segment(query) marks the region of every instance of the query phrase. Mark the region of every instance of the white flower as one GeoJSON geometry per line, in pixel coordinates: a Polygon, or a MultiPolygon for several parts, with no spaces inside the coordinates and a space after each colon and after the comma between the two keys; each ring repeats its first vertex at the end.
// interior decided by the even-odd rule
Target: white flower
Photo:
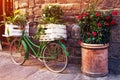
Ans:
{"type": "Polygon", "coordinates": [[[51,7],[52,6],[49,6],[49,10],[51,7]]]}
{"type": "Polygon", "coordinates": [[[43,14],[44,17],[47,15],[43,14]]]}

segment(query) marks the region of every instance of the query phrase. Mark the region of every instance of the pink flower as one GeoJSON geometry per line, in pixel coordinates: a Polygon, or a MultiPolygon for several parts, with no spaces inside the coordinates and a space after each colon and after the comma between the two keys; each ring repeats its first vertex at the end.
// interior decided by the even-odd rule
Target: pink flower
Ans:
{"type": "Polygon", "coordinates": [[[92,34],[94,37],[97,36],[97,32],[93,31],[92,34]]]}
{"type": "Polygon", "coordinates": [[[113,19],[110,24],[113,25],[117,24],[116,23],[115,19],[114,21],[113,19]]]}
{"type": "Polygon", "coordinates": [[[108,20],[110,19],[110,16],[107,16],[105,17],[107,21],[108,20]]]}
{"type": "Polygon", "coordinates": [[[102,26],[100,22],[96,25],[99,27],[101,27],[102,26]]]}
{"type": "Polygon", "coordinates": [[[79,15],[77,16],[78,20],[81,20],[83,18],[81,17],[83,16],[79,15]]]}
{"type": "Polygon", "coordinates": [[[117,11],[112,11],[112,15],[114,16],[118,14],[117,11]]]}
{"type": "Polygon", "coordinates": [[[96,16],[99,17],[101,16],[100,12],[96,12],[96,16]]]}

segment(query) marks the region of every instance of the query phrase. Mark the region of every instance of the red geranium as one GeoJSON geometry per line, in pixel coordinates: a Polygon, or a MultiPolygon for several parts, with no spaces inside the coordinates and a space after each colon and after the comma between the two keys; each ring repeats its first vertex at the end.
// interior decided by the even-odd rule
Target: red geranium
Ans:
{"type": "Polygon", "coordinates": [[[118,14],[117,11],[112,11],[112,15],[114,16],[118,14]]]}
{"type": "Polygon", "coordinates": [[[96,16],[99,17],[101,16],[100,12],[96,12],[96,16]]]}
{"type": "Polygon", "coordinates": [[[83,15],[84,17],[88,16],[88,12],[84,12],[83,15]]]}
{"type": "Polygon", "coordinates": [[[109,23],[107,22],[104,23],[106,24],[104,25],[109,26],[109,23]]]}
{"type": "Polygon", "coordinates": [[[106,16],[106,20],[109,20],[110,18],[110,16],[106,16]]]}
{"type": "Polygon", "coordinates": [[[101,27],[102,26],[100,22],[96,25],[99,27],[101,27]]]}
{"type": "Polygon", "coordinates": [[[117,24],[116,23],[115,19],[114,21],[113,19],[110,24],[113,25],[117,24]]]}
{"type": "Polygon", "coordinates": [[[82,15],[82,19],[77,19],[78,23],[78,24],[80,27],[80,37],[82,41],[82,42],[86,43],[95,44],[105,44],[109,42],[110,40],[109,41],[110,37],[110,30],[112,26],[116,24],[116,21],[112,18],[116,18],[112,15],[117,15],[117,12],[113,11],[114,12],[108,11],[109,12],[97,11],[88,11],[86,12],[87,11],[83,12],[79,15],[82,15]]]}
{"type": "Polygon", "coordinates": [[[97,36],[97,32],[93,31],[95,32],[92,32],[92,34],[94,37],[97,36]]]}
{"type": "Polygon", "coordinates": [[[77,16],[78,20],[81,20],[82,16],[80,15],[77,16]]]}

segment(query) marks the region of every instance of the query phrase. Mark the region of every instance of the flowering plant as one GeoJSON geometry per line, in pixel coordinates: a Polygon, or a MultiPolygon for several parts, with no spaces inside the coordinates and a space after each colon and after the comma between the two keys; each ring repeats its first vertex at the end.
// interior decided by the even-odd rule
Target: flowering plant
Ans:
{"type": "Polygon", "coordinates": [[[20,10],[16,10],[14,11],[12,16],[7,16],[6,18],[6,22],[7,24],[11,24],[11,23],[15,25],[20,25],[18,26],[24,27],[26,25],[27,21],[27,14],[25,12],[23,15],[23,12],[22,14],[20,10]]]}
{"type": "Polygon", "coordinates": [[[82,13],[78,15],[77,18],[77,22],[80,27],[80,33],[81,41],[85,43],[96,44],[104,44],[109,42],[110,38],[110,30],[112,26],[116,25],[116,22],[114,18],[112,17],[117,15],[117,12],[115,11],[107,11],[109,12],[98,11],[93,8],[96,6],[90,5],[93,7],[91,7],[86,11],[80,12],[82,13]]]}
{"type": "Polygon", "coordinates": [[[55,5],[49,5],[45,6],[42,10],[42,18],[45,23],[51,23],[58,24],[62,22],[63,11],[62,10],[60,7],[61,6],[55,5]]]}

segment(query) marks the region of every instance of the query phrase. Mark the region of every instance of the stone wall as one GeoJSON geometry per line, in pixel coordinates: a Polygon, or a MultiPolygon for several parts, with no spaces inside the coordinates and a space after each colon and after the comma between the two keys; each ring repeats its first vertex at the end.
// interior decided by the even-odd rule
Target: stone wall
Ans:
{"type": "MultiPolygon", "coordinates": [[[[80,37],[76,36],[79,34],[79,27],[77,27],[77,26],[73,24],[75,20],[74,18],[78,13],[79,15],[79,11],[87,7],[87,2],[88,4],[89,0],[14,0],[14,9],[25,9],[29,16],[29,21],[33,21],[39,17],[42,12],[42,8],[46,5],[51,4],[56,4],[60,5],[63,10],[65,14],[64,15],[64,21],[68,23],[67,27],[68,33],[68,38],[67,43],[68,49],[70,53],[70,56],[73,57],[73,56],[75,57],[73,61],[71,58],[70,62],[71,61],[77,62],[76,61],[75,59],[79,60],[80,63],[80,46],[78,44],[78,40],[76,40],[80,37]]],[[[120,57],[120,28],[120,0],[99,0],[98,5],[97,3],[97,8],[100,10],[105,10],[103,11],[110,10],[114,10],[118,11],[118,16],[114,18],[117,20],[118,25],[114,27],[111,31],[111,40],[109,50],[109,55],[115,57],[120,57]]]]}

